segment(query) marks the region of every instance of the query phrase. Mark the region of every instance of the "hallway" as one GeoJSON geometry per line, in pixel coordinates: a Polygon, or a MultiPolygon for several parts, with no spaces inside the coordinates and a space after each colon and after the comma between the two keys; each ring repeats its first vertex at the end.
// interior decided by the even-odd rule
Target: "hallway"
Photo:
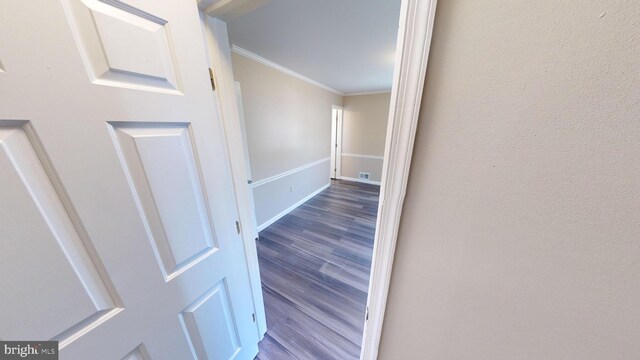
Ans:
{"type": "Polygon", "coordinates": [[[269,359],[358,359],[363,326],[379,192],[379,186],[338,180],[333,180],[330,187],[261,232],[257,244],[268,327],[268,331],[260,345],[260,351],[256,359],[264,360],[269,359]]]}

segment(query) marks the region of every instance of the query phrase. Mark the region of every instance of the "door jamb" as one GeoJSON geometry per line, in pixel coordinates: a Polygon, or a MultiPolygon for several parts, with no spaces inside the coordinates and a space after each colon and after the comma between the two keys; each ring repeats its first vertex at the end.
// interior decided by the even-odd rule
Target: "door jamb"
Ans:
{"type": "MultiPolygon", "coordinates": [[[[246,130],[246,125],[243,106],[241,84],[240,82],[234,81],[236,93],[235,92],[238,107],[239,119],[241,129],[245,162],[245,166],[247,181],[247,191],[251,216],[251,226],[255,225],[254,242],[258,237],[257,222],[255,208],[255,201],[254,199],[252,174],[250,160],[250,156],[248,144],[248,140],[246,130]]],[[[258,322],[260,329],[262,326],[261,322],[258,322]]],[[[260,330],[266,330],[266,327],[260,330]]],[[[259,300],[257,297],[255,300],[259,300]]]]}
{"type": "Polygon", "coordinates": [[[226,142],[227,154],[230,163],[239,220],[243,245],[254,307],[254,320],[259,341],[263,338],[267,330],[266,319],[257,252],[256,240],[258,239],[258,233],[254,210],[252,206],[251,191],[247,185],[249,179],[246,168],[246,157],[241,126],[240,111],[237,100],[236,89],[232,69],[230,48],[226,25],[223,21],[206,13],[202,8],[206,2],[200,2],[200,18],[204,44],[207,52],[208,62],[216,76],[213,100],[217,102],[226,142]]]}
{"type": "Polygon", "coordinates": [[[332,108],[332,120],[331,143],[331,159],[330,178],[335,179],[341,179],[341,165],[342,143],[342,135],[343,113],[343,106],[333,105],[332,108]]]}
{"type": "Polygon", "coordinates": [[[426,73],[428,57],[430,48],[437,0],[402,0],[401,6],[393,84],[391,96],[380,196],[372,261],[371,274],[368,292],[367,309],[362,342],[361,360],[375,360],[378,355],[397,239],[399,226],[407,185],[415,137],[426,73]]]}

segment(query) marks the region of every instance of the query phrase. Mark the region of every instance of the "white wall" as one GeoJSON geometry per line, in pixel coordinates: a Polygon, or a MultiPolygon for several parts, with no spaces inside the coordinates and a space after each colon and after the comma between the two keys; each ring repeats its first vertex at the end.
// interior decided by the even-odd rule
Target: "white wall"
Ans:
{"type": "Polygon", "coordinates": [[[381,179],[386,133],[389,111],[390,93],[349,96],[344,96],[341,168],[341,177],[358,178],[359,172],[370,172],[370,180],[379,182],[381,179]]]}
{"type": "Polygon", "coordinates": [[[640,7],[636,1],[593,0],[540,1],[456,0],[439,2],[420,121],[394,265],[379,359],[639,359],[640,353],[640,7]]]}
{"type": "Polygon", "coordinates": [[[317,190],[329,184],[329,171],[332,105],[342,105],[342,96],[291,76],[243,56],[233,53],[232,58],[235,80],[240,82],[252,177],[259,186],[254,187],[254,194],[257,222],[259,226],[266,223],[317,190]],[[324,159],[322,163],[262,185],[261,180],[277,177],[282,174],[315,162],[324,159]]]}

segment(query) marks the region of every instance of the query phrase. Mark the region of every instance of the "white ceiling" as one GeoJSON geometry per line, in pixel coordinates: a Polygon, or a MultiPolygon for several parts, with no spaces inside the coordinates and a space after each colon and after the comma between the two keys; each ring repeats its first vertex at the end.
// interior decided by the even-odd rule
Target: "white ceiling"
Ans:
{"type": "Polygon", "coordinates": [[[313,80],[345,94],[368,92],[388,91],[391,87],[395,54],[395,48],[400,6],[400,0],[271,0],[261,7],[228,22],[228,30],[231,43],[313,80]]]}

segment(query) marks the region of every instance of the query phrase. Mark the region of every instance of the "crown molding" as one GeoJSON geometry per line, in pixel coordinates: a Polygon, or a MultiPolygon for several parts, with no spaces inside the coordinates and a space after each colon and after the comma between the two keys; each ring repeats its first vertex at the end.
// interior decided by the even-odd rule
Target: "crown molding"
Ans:
{"type": "Polygon", "coordinates": [[[387,89],[389,90],[372,91],[368,92],[362,92],[346,93],[342,96],[355,96],[372,95],[385,94],[389,94],[391,93],[391,89],[387,89]]]}
{"type": "Polygon", "coordinates": [[[237,54],[245,57],[255,61],[269,67],[296,78],[316,86],[334,93],[341,96],[345,96],[345,94],[328,86],[309,78],[274,62],[249,51],[234,44],[231,47],[231,51],[237,54]]]}

